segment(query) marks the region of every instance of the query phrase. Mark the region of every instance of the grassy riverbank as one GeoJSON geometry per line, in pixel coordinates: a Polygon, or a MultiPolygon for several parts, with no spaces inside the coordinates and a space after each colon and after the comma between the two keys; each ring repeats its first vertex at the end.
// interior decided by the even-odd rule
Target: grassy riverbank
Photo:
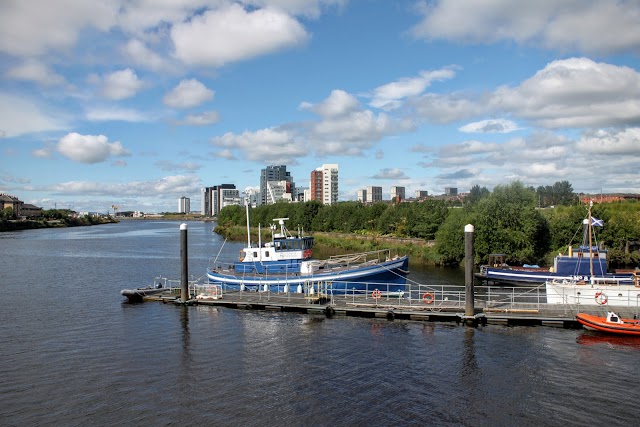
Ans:
{"type": "MultiPolygon", "coordinates": [[[[312,234],[315,239],[314,256],[321,258],[354,252],[365,252],[384,249],[390,249],[392,254],[409,255],[411,265],[439,265],[438,259],[434,249],[433,242],[420,239],[408,239],[338,233],[317,232],[312,234]]],[[[246,227],[216,227],[215,232],[232,241],[245,241],[247,237],[246,227]]],[[[252,228],[250,231],[252,242],[258,242],[258,229],[252,228]]],[[[262,230],[262,241],[270,240],[269,230],[262,230]]]]}

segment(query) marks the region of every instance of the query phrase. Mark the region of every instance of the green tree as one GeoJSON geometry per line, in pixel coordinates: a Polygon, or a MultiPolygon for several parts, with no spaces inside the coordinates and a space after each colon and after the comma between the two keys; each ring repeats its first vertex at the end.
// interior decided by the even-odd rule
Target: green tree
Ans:
{"type": "Polygon", "coordinates": [[[490,196],[481,200],[473,209],[472,220],[476,230],[475,241],[476,260],[487,260],[489,253],[504,253],[507,257],[507,262],[539,262],[547,251],[549,240],[549,229],[545,219],[536,208],[536,196],[534,192],[527,188],[518,180],[509,185],[503,186],[496,186],[490,196]]]}
{"type": "Polygon", "coordinates": [[[482,187],[482,188],[478,185],[474,185],[471,189],[468,195],[465,199],[465,204],[470,205],[477,203],[481,199],[490,195],[490,191],[486,187],[482,187]]]}
{"type": "Polygon", "coordinates": [[[9,219],[13,219],[14,215],[13,208],[11,207],[5,207],[4,209],[0,211],[0,219],[8,220],[9,219]]]}
{"type": "Polygon", "coordinates": [[[459,264],[464,258],[465,254],[464,229],[465,225],[469,223],[470,217],[470,211],[467,209],[452,209],[445,221],[435,234],[436,244],[435,248],[441,264],[459,264]]]}

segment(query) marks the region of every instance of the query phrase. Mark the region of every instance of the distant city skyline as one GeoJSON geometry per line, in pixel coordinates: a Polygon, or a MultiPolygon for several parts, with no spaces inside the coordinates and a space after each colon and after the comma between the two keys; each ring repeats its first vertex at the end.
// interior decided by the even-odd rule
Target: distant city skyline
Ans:
{"type": "Polygon", "coordinates": [[[566,180],[581,193],[640,193],[637,166],[640,150],[640,5],[639,1],[567,0],[560,2],[445,0],[394,2],[383,0],[267,0],[163,2],[161,7],[152,2],[86,0],[64,2],[0,1],[0,192],[17,195],[26,203],[48,209],[56,207],[105,212],[114,205],[128,211],[171,212],[184,194],[198,207],[201,188],[232,182],[241,193],[260,190],[260,171],[269,165],[286,165],[296,187],[310,187],[310,172],[322,164],[340,164],[338,201],[357,200],[359,189],[382,186],[385,199],[390,198],[390,186],[404,187],[407,196],[426,190],[430,195],[443,194],[446,187],[467,193],[475,184],[489,189],[518,180],[527,186],[544,186],[566,180]]]}

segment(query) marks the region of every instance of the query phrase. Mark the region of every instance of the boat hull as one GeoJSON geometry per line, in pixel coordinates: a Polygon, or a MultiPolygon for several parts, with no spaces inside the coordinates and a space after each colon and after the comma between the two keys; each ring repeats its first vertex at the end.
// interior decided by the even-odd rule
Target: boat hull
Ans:
{"type": "Polygon", "coordinates": [[[616,323],[608,322],[606,318],[582,313],[578,313],[576,316],[576,320],[586,328],[612,334],[632,336],[640,336],[640,325],[637,320],[623,319],[624,323],[616,323]]]}
{"type": "Polygon", "coordinates": [[[139,288],[137,289],[127,289],[121,290],[121,295],[127,297],[128,301],[132,303],[142,302],[145,297],[161,293],[167,290],[163,288],[139,288]]]}
{"type": "Polygon", "coordinates": [[[262,290],[266,288],[271,292],[295,292],[300,288],[306,293],[310,287],[317,291],[321,289],[329,293],[361,292],[372,291],[377,289],[383,292],[390,292],[397,293],[406,291],[406,276],[408,272],[408,257],[404,256],[377,263],[348,268],[327,269],[311,274],[246,274],[238,273],[231,269],[208,269],[207,274],[209,284],[221,285],[224,289],[237,290],[262,290]]]}
{"type": "MultiPolygon", "coordinates": [[[[491,268],[485,268],[483,272],[475,275],[478,279],[495,284],[504,285],[523,285],[528,286],[547,283],[546,282],[552,280],[560,281],[591,282],[591,276],[587,275],[571,275],[554,273],[549,271],[549,269],[540,269],[540,271],[535,271],[531,269],[522,270],[491,268]]],[[[600,280],[618,284],[633,284],[634,276],[630,273],[628,274],[608,274],[595,276],[600,280]]]]}

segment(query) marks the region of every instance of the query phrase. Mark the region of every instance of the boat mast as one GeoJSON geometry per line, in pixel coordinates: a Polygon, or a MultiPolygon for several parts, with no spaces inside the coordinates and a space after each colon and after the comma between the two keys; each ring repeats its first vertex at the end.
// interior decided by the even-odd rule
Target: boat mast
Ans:
{"type": "Polygon", "coordinates": [[[588,223],[589,245],[589,254],[590,270],[590,274],[593,281],[594,270],[593,272],[593,261],[592,238],[592,223],[591,210],[593,205],[593,201],[591,199],[590,202],[588,212],[588,223]]]}
{"type": "Polygon", "coordinates": [[[246,211],[246,215],[247,239],[248,237],[247,243],[247,247],[250,248],[251,247],[250,230],[249,212],[249,208],[248,203],[245,204],[246,211]]]}

